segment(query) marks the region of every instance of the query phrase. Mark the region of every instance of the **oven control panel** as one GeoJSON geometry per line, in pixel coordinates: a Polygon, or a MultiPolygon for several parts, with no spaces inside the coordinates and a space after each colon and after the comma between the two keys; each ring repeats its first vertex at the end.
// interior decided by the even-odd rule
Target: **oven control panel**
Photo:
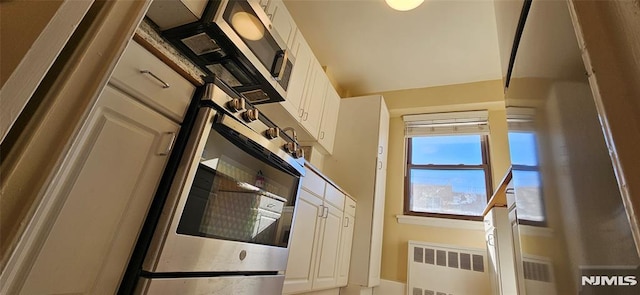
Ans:
{"type": "Polygon", "coordinates": [[[234,118],[271,141],[276,141],[281,148],[296,159],[303,163],[304,152],[300,145],[297,141],[295,129],[290,127],[282,129],[262,114],[245,98],[230,87],[219,80],[215,78],[214,86],[208,88],[204,96],[203,100],[213,104],[217,109],[234,118]]]}

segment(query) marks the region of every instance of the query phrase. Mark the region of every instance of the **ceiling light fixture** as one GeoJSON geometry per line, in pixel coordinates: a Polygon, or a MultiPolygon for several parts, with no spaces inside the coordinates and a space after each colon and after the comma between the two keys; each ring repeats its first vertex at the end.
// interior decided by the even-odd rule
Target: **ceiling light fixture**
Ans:
{"type": "Polygon", "coordinates": [[[386,3],[392,8],[399,11],[406,11],[411,10],[421,5],[424,1],[425,0],[385,0],[386,3]]]}

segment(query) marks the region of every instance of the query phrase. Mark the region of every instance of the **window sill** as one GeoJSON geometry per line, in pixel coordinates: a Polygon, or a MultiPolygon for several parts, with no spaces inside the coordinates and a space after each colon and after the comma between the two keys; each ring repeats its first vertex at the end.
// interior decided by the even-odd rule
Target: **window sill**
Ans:
{"type": "Polygon", "coordinates": [[[450,228],[484,231],[484,223],[481,221],[475,221],[443,218],[427,217],[404,215],[396,215],[397,222],[401,224],[411,224],[416,225],[437,227],[450,228]]]}
{"type": "Polygon", "coordinates": [[[543,227],[527,225],[519,225],[518,227],[520,235],[534,236],[551,238],[555,235],[553,229],[547,227],[543,227]]]}

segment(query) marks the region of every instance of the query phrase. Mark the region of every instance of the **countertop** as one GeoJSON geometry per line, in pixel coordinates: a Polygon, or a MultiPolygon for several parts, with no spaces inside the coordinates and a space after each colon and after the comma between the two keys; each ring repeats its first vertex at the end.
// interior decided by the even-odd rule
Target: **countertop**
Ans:
{"type": "Polygon", "coordinates": [[[339,186],[330,178],[326,175],[322,173],[319,169],[310,163],[309,161],[305,160],[304,166],[309,170],[310,170],[317,174],[322,178],[329,184],[333,186],[348,197],[353,200],[356,201],[357,199],[352,196],[347,192],[339,186]]]}
{"type": "Polygon", "coordinates": [[[155,24],[145,18],[137,29],[133,38],[137,42],[161,60],[196,86],[199,86],[204,84],[202,77],[206,75],[204,72],[193,63],[184,55],[176,49],[158,33],[155,24]]]}

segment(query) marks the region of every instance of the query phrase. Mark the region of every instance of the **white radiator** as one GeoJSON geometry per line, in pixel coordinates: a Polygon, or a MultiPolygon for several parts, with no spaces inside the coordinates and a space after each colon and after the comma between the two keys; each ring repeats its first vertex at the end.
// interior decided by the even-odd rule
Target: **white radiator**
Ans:
{"type": "Polygon", "coordinates": [[[476,248],[463,248],[456,246],[420,242],[415,241],[409,241],[407,281],[407,295],[491,295],[491,289],[488,269],[486,249],[476,248]]]}
{"type": "Polygon", "coordinates": [[[533,294],[556,295],[557,293],[555,287],[555,281],[553,269],[550,259],[543,257],[528,255],[523,255],[523,266],[525,283],[525,287],[527,294],[533,294]]]}

